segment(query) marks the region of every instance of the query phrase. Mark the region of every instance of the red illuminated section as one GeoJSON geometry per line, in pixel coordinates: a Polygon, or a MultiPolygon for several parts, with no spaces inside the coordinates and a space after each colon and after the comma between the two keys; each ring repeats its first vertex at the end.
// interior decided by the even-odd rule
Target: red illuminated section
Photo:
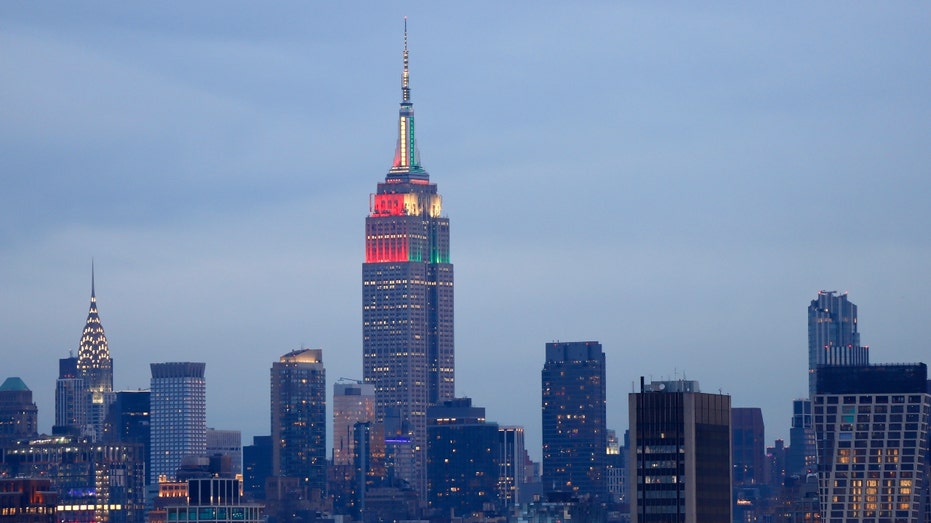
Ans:
{"type": "Polygon", "coordinates": [[[374,236],[369,238],[366,244],[366,263],[401,262],[405,262],[409,261],[409,238],[405,237],[399,238],[391,238],[380,236],[374,236]]]}
{"type": "Polygon", "coordinates": [[[402,216],[415,213],[411,207],[411,199],[409,194],[378,194],[374,196],[371,206],[371,216],[402,216]]]}

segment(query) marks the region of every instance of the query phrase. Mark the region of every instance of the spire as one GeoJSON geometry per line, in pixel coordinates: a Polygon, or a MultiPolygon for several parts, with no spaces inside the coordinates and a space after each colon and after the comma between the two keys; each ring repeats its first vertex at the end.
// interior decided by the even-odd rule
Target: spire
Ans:
{"type": "Polygon", "coordinates": [[[112,362],[109,351],[107,339],[101,323],[96,303],[95,288],[95,275],[94,264],[92,259],[92,280],[89,310],[79,346],[77,366],[79,371],[85,379],[88,389],[94,391],[108,391],[112,389],[112,362]]]}
{"type": "Polygon", "coordinates": [[[393,164],[386,181],[393,182],[410,181],[415,180],[423,183],[429,180],[429,177],[420,164],[419,153],[416,146],[414,126],[414,111],[410,95],[409,57],[407,29],[407,19],[405,16],[404,20],[403,55],[403,65],[401,81],[401,88],[402,100],[400,104],[398,127],[398,139],[393,164]]]}
{"type": "Polygon", "coordinates": [[[410,102],[409,68],[409,54],[408,47],[407,24],[407,18],[405,15],[404,20],[404,36],[403,59],[402,84],[402,102],[410,102]]]}

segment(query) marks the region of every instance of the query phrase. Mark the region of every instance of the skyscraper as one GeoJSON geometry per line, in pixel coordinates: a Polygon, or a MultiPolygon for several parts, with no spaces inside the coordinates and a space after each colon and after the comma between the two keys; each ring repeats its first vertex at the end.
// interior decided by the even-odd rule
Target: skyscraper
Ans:
{"type": "Polygon", "coordinates": [[[629,394],[631,494],[630,495],[632,523],[731,523],[731,466],[730,458],[731,416],[730,395],[700,393],[698,382],[686,381],[653,382],[646,387],[641,377],[641,392],[629,394]]]}
{"type": "Polygon", "coordinates": [[[87,412],[86,389],[83,378],[79,375],[77,365],[78,357],[70,356],[59,360],[59,376],[56,382],[55,401],[55,422],[52,433],[57,435],[64,434],[79,435],[83,433],[87,424],[87,412]]]}
{"type": "Polygon", "coordinates": [[[302,487],[326,492],[326,382],[321,349],[299,349],[281,356],[278,362],[273,363],[271,371],[271,433],[273,445],[273,475],[298,478],[302,487]]]}
{"type": "Polygon", "coordinates": [[[759,486],[766,483],[764,426],[762,409],[754,407],[736,407],[731,410],[732,444],[733,484],[734,488],[746,486],[759,486]]]}
{"type": "Polygon", "coordinates": [[[818,452],[821,515],[823,523],[925,521],[928,490],[928,428],[931,394],[927,394],[927,368],[924,363],[914,364],[823,367],[817,374],[816,393],[813,398],[815,429],[818,452]]]}
{"type": "Polygon", "coordinates": [[[815,394],[816,373],[819,366],[867,365],[869,361],[868,347],[861,346],[857,322],[857,306],[849,301],[846,293],[838,295],[835,291],[822,291],[818,293],[817,299],[811,301],[808,310],[809,370],[809,399],[815,394]]]}
{"type": "Polygon", "coordinates": [[[366,221],[366,256],[363,268],[363,380],[374,386],[376,422],[383,422],[389,409],[396,409],[401,425],[402,437],[410,439],[410,444],[402,447],[410,456],[398,456],[397,472],[423,496],[425,492],[425,460],[426,412],[428,406],[454,397],[453,282],[453,270],[449,253],[449,219],[442,216],[442,199],[420,162],[415,140],[414,112],[410,94],[406,21],[397,146],[392,166],[370,201],[370,211],[366,221]]]}
{"type": "MultiPolygon", "coordinates": [[[[150,454],[151,422],[151,393],[147,390],[138,390],[136,391],[119,391],[112,394],[114,398],[110,403],[104,431],[104,442],[111,443],[134,443],[142,445],[142,455],[146,471],[151,468],[150,454]]],[[[145,479],[146,484],[150,483],[148,475],[145,479]]]]}
{"type": "Polygon", "coordinates": [[[521,495],[526,476],[526,454],[524,428],[520,426],[500,426],[498,433],[499,437],[498,476],[498,497],[502,506],[506,508],[518,506],[522,499],[521,495]]]}
{"type": "Polygon", "coordinates": [[[150,454],[151,467],[149,472],[151,484],[157,484],[160,475],[173,480],[183,457],[191,455],[203,456],[206,452],[206,398],[205,363],[199,362],[150,363],[152,374],[150,392],[151,412],[150,431],[151,429],[150,454]]]}
{"type": "Polygon", "coordinates": [[[605,359],[601,344],[595,341],[546,344],[546,360],[542,373],[543,488],[548,491],[567,492],[578,495],[586,495],[603,499],[607,499],[607,484],[605,475],[607,463],[607,449],[605,359]]]}
{"type": "Polygon", "coordinates": [[[76,367],[86,389],[86,407],[87,422],[92,427],[94,440],[102,440],[103,427],[107,412],[106,393],[112,392],[113,384],[113,363],[109,352],[107,340],[98,312],[96,302],[93,265],[92,267],[92,284],[89,311],[81,337],[76,367]]]}

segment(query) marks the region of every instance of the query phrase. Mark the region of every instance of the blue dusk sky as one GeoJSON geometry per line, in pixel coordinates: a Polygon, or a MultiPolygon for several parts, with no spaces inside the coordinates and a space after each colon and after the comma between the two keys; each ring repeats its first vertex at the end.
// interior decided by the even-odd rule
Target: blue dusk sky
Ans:
{"type": "Polygon", "coordinates": [[[931,9],[926,2],[649,3],[481,2],[365,3],[325,2],[10,2],[0,3],[0,321],[3,376],[20,376],[34,392],[43,432],[52,426],[57,360],[77,350],[89,300],[91,259],[95,261],[98,304],[114,360],[116,389],[148,388],[150,361],[206,361],[209,426],[243,431],[244,441],[269,432],[269,368],[280,355],[301,347],[323,348],[328,379],[361,378],[361,271],[368,200],[393,160],[400,86],[403,16],[409,16],[412,90],[422,162],[439,188],[451,226],[456,299],[456,391],[487,408],[488,420],[526,426],[530,454],[540,457],[540,378],[546,341],[599,340],[606,351],[609,428],[627,429],[626,397],[640,377],[696,379],[704,391],[730,393],[733,405],[762,407],[769,440],[787,438],[792,399],[807,395],[807,306],[819,289],[846,291],[859,308],[861,337],[875,363],[927,361],[931,246],[931,9]]]}

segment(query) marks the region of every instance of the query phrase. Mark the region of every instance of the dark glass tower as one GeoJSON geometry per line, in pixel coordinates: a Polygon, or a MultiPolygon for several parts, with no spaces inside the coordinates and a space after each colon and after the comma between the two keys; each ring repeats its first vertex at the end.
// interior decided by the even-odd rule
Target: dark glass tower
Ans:
{"type": "Polygon", "coordinates": [[[605,357],[600,343],[593,341],[546,344],[546,360],[542,373],[543,484],[543,489],[607,499],[607,483],[605,475],[607,460],[605,357]]]}
{"type": "Polygon", "coordinates": [[[326,378],[321,349],[300,349],[281,356],[278,362],[273,363],[271,371],[271,433],[273,445],[272,464],[273,475],[300,478],[301,486],[322,493],[326,491],[326,378]]]}
{"type": "Polygon", "coordinates": [[[366,220],[366,257],[363,266],[363,368],[364,382],[374,385],[376,422],[383,422],[387,414],[399,416],[402,439],[409,439],[410,444],[401,446],[404,455],[396,456],[395,469],[423,498],[425,491],[426,412],[428,406],[454,397],[453,284],[453,269],[449,254],[449,219],[442,216],[442,199],[420,163],[415,142],[413,105],[410,96],[406,23],[405,24],[401,101],[398,124],[398,141],[393,165],[370,199],[370,212],[366,220]]]}
{"type": "Polygon", "coordinates": [[[818,293],[817,298],[810,303],[808,310],[809,363],[809,399],[815,394],[816,373],[819,366],[868,365],[868,347],[861,346],[857,320],[857,306],[849,301],[846,293],[837,295],[835,291],[822,291],[818,293]]]}
{"type": "Polygon", "coordinates": [[[432,407],[428,411],[428,499],[430,508],[440,517],[481,517],[484,511],[500,509],[498,494],[500,440],[498,424],[486,422],[484,407],[473,407],[469,398],[457,398],[432,407]]]}

